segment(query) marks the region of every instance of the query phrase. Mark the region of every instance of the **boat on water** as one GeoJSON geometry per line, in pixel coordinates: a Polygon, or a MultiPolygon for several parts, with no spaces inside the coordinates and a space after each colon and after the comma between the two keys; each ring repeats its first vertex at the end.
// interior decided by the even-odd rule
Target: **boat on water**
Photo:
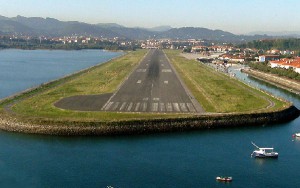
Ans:
{"type": "Polygon", "coordinates": [[[215,178],[217,179],[215,180],[222,182],[231,182],[233,180],[232,177],[224,177],[220,176],[222,177],[219,176],[215,178]]]}
{"type": "Polygon", "coordinates": [[[275,153],[274,148],[263,148],[259,147],[255,144],[252,142],[251,142],[257,149],[253,151],[253,154],[252,152],[251,157],[264,158],[278,158],[278,154],[279,156],[278,152],[276,152],[275,153]]]}
{"type": "Polygon", "coordinates": [[[300,133],[297,133],[293,134],[293,137],[299,137],[300,139],[300,133]]]}

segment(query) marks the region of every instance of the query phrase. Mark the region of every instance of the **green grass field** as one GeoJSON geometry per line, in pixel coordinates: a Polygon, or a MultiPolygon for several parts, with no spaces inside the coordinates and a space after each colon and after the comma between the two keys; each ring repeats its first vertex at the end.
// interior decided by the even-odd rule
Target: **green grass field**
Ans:
{"type": "Polygon", "coordinates": [[[201,63],[194,60],[189,60],[181,56],[179,51],[169,50],[165,50],[165,52],[169,58],[173,63],[177,71],[181,76],[184,81],[195,97],[200,103],[202,105],[206,112],[216,112],[220,113],[241,112],[266,111],[271,111],[283,108],[287,103],[274,98],[248,86],[221,73],[217,72],[211,68],[206,66],[201,63]],[[274,103],[273,107],[266,109],[270,104],[270,100],[274,103]]]}
{"type": "MultiPolygon", "coordinates": [[[[4,106],[17,100],[20,100],[12,105],[13,114],[19,118],[34,121],[101,121],[106,122],[139,119],[166,118],[187,117],[195,115],[190,114],[168,114],[146,113],[128,113],[106,112],[83,112],[59,109],[55,107],[54,103],[65,97],[77,95],[85,95],[111,93],[115,91],[142,59],[148,51],[145,50],[138,50],[91,69],[83,73],[66,78],[49,85],[37,89],[27,94],[21,96],[11,101],[6,101],[0,104],[1,112],[4,113],[4,106]]],[[[207,112],[227,113],[236,112],[273,111],[283,107],[288,104],[261,92],[251,88],[246,85],[217,72],[193,60],[188,60],[180,56],[178,51],[173,51],[167,50],[166,54],[173,63],[182,78],[197,99],[207,112]],[[269,99],[275,103],[274,107],[266,109],[269,104],[269,99]]]]}

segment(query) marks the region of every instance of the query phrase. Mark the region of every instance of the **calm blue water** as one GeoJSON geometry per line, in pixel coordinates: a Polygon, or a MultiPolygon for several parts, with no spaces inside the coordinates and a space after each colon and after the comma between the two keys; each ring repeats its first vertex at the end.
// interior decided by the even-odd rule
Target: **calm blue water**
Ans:
{"type": "MultiPolygon", "coordinates": [[[[0,132],[0,187],[105,187],[109,186],[121,188],[134,187],[244,187],[300,187],[300,140],[293,140],[291,135],[296,132],[300,132],[300,118],[288,123],[271,126],[267,125],[256,127],[210,130],[194,132],[140,136],[102,137],[66,137],[31,135],[0,132]],[[277,160],[263,160],[251,158],[250,155],[254,148],[251,144],[251,140],[260,146],[275,147],[280,156],[277,160]],[[229,184],[216,182],[214,177],[223,175],[233,176],[234,180],[229,184]]],[[[294,102],[296,106],[300,109],[300,97],[255,80],[251,79],[251,83],[267,89],[271,92],[294,102]]]]}
{"type": "Polygon", "coordinates": [[[37,86],[42,83],[64,76],[100,63],[122,54],[121,52],[110,52],[99,50],[62,51],[56,50],[22,50],[11,49],[7,50],[0,50],[0,98],[3,98],[32,87],[37,86]]]}

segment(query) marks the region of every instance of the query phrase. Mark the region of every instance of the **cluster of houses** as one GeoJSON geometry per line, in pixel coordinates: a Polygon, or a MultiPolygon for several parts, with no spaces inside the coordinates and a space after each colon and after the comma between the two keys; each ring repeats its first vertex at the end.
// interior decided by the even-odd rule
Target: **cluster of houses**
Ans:
{"type": "Polygon", "coordinates": [[[93,37],[89,36],[90,37],[82,36],[73,35],[71,36],[57,37],[49,39],[52,41],[59,42],[60,42],[64,44],[87,44],[101,42],[107,42],[105,41],[112,42],[126,42],[121,40],[118,37],[110,38],[97,37],[93,37]]]}
{"type": "Polygon", "coordinates": [[[292,69],[296,72],[300,74],[300,57],[297,57],[293,59],[284,58],[276,60],[270,61],[269,61],[271,68],[276,68],[276,67],[288,69],[292,69]]]}
{"type": "Polygon", "coordinates": [[[280,56],[278,55],[260,55],[258,58],[258,62],[269,62],[271,68],[275,68],[280,67],[278,68],[292,69],[296,72],[300,74],[300,57],[290,58],[292,59],[286,58],[280,58],[280,56]]]}
{"type": "MultiPolygon", "coordinates": [[[[279,67],[282,68],[291,69],[300,74],[300,57],[296,57],[291,59],[285,58],[280,59],[280,55],[294,55],[295,53],[294,51],[282,50],[270,50],[265,53],[268,55],[256,55],[258,54],[258,50],[254,49],[242,49],[236,48],[229,46],[193,46],[191,52],[196,53],[200,53],[204,55],[204,51],[206,56],[210,56],[210,53],[221,53],[218,57],[217,59],[222,62],[231,62],[242,63],[249,59],[252,59],[252,61],[263,62],[269,62],[270,66],[273,68],[279,67]]],[[[197,58],[200,59],[202,58],[197,58]]]]}

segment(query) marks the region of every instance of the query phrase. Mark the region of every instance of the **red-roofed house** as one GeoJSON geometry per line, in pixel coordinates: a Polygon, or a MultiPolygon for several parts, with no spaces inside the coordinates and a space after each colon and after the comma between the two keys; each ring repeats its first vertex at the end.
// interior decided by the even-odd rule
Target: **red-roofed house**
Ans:
{"type": "Polygon", "coordinates": [[[274,61],[270,61],[271,68],[273,68],[278,67],[287,69],[292,68],[293,68],[294,71],[300,74],[300,57],[296,57],[298,58],[292,59],[285,58],[278,60],[274,61]]]}

